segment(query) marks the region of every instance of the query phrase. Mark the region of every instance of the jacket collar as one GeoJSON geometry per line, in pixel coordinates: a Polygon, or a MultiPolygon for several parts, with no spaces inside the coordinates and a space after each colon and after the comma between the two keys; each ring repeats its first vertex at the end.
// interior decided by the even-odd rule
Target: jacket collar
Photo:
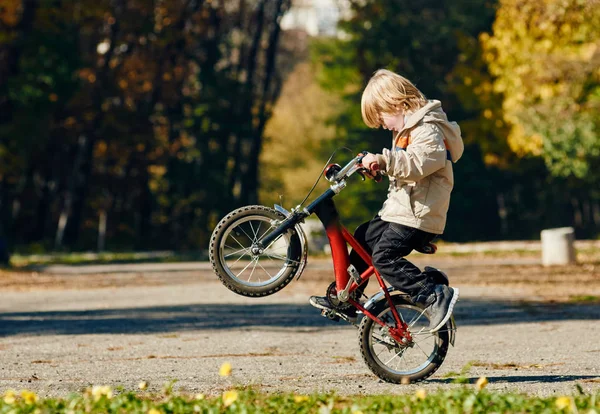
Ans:
{"type": "Polygon", "coordinates": [[[402,130],[397,133],[395,137],[402,136],[406,131],[415,127],[425,116],[425,115],[431,111],[441,107],[441,102],[438,100],[429,100],[427,104],[409,116],[402,130]]]}

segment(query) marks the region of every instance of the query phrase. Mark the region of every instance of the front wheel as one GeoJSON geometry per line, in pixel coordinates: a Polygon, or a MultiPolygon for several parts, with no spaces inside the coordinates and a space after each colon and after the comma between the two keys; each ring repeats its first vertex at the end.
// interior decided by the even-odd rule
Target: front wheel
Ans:
{"type": "Polygon", "coordinates": [[[210,239],[209,252],[210,261],[216,274],[225,286],[234,292],[244,296],[257,297],[270,295],[278,291],[290,283],[300,268],[302,257],[302,251],[300,239],[295,229],[291,229],[277,238],[268,246],[260,250],[256,248],[257,244],[277,226],[286,217],[281,213],[265,206],[255,205],[240,208],[231,212],[218,223],[210,239]]]}
{"type": "MultiPolygon", "coordinates": [[[[397,343],[382,326],[366,316],[362,319],[359,329],[359,340],[361,353],[365,362],[371,371],[384,381],[404,384],[421,381],[429,377],[440,367],[446,356],[449,345],[449,335],[450,323],[435,333],[428,332],[429,320],[422,307],[411,302],[400,295],[393,295],[392,301],[400,317],[408,326],[414,342],[408,346],[403,346],[397,343]]],[[[389,303],[385,299],[378,302],[370,311],[389,327],[395,327],[395,321],[389,303]]]]}

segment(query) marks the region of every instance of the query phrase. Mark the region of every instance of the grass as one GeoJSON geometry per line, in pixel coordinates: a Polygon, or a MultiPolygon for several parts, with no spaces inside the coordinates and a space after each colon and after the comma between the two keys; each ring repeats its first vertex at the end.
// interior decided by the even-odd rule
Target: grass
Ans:
{"type": "Polygon", "coordinates": [[[202,394],[194,395],[174,394],[170,385],[159,395],[143,392],[114,391],[108,387],[95,387],[78,394],[73,394],[66,398],[53,398],[41,399],[30,391],[14,392],[8,390],[0,400],[0,413],[145,413],[149,414],[172,413],[314,413],[322,414],[333,413],[355,414],[378,413],[494,413],[517,412],[562,413],[600,413],[600,393],[586,395],[579,386],[578,392],[568,396],[541,398],[522,394],[491,392],[484,389],[487,381],[482,378],[476,386],[466,386],[450,391],[440,391],[429,393],[421,388],[413,394],[394,396],[387,395],[371,396],[338,396],[334,394],[320,394],[300,395],[288,393],[267,394],[251,388],[238,388],[229,390],[218,396],[207,397],[202,394]]]}
{"type": "Polygon", "coordinates": [[[577,296],[572,296],[570,297],[568,302],[574,304],[587,304],[600,303],[600,298],[599,296],[591,295],[575,295],[577,296]]]}
{"type": "Polygon", "coordinates": [[[200,252],[180,253],[169,251],[161,251],[157,252],[116,252],[94,253],[93,252],[36,254],[29,255],[25,254],[15,254],[11,256],[11,265],[15,268],[30,268],[36,266],[52,265],[56,264],[75,265],[107,264],[128,263],[163,263],[193,261],[203,261],[207,260],[206,254],[200,252]]]}

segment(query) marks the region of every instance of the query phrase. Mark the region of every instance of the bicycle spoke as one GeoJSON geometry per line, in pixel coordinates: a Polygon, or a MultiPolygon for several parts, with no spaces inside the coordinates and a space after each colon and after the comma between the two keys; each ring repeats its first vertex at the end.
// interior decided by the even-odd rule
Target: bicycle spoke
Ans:
{"type": "Polygon", "coordinates": [[[257,262],[260,267],[265,271],[266,274],[267,272],[267,276],[268,274],[271,279],[272,277],[269,273],[261,264],[257,262]]]}
{"type": "Polygon", "coordinates": [[[380,355],[382,355],[386,350],[389,354],[390,351],[389,348],[388,348],[384,346],[382,349],[382,351],[377,354],[376,355],[377,358],[381,360],[380,355]]]}
{"type": "Polygon", "coordinates": [[[282,250],[280,249],[288,248],[288,246],[286,245],[280,245],[282,246],[274,247],[272,249],[273,251],[282,250]]]}
{"type": "Polygon", "coordinates": [[[243,228],[242,228],[241,223],[238,227],[248,238],[253,244],[254,242],[254,241],[246,232],[243,228]]]}
{"type": "Polygon", "coordinates": [[[249,249],[245,248],[240,250],[239,250],[235,252],[229,254],[223,257],[226,258],[224,259],[228,258],[228,257],[236,254],[243,251],[247,253],[249,249]]]}
{"type": "Polygon", "coordinates": [[[246,267],[243,268],[241,272],[236,275],[236,276],[238,279],[240,275],[251,265],[254,260],[253,260],[247,264],[246,267]]]}
{"type": "Polygon", "coordinates": [[[386,366],[394,359],[400,355],[402,352],[403,354],[403,350],[399,350],[398,353],[397,353],[389,360],[385,363],[386,366]]]}
{"type": "Polygon", "coordinates": [[[230,265],[226,264],[229,269],[233,271],[235,266],[244,256],[240,256],[235,262],[230,265]]]}
{"type": "Polygon", "coordinates": [[[258,238],[258,242],[260,242],[269,231],[270,230],[273,228],[274,228],[274,226],[271,226],[258,238]]]}
{"type": "Polygon", "coordinates": [[[247,223],[250,225],[254,238],[252,240],[253,244],[254,243],[257,241],[256,236],[256,234],[252,225],[252,222],[250,221],[247,223]]]}
{"type": "Polygon", "coordinates": [[[432,336],[436,334],[436,333],[445,332],[453,332],[457,330],[455,329],[448,329],[446,330],[439,330],[433,333],[429,331],[420,332],[422,331],[420,331],[415,333],[411,333],[411,335],[418,335],[431,334],[432,336]]]}
{"type": "Polygon", "coordinates": [[[417,335],[429,335],[427,336],[418,338],[420,342],[421,342],[431,337],[435,337],[437,332],[436,333],[432,333],[427,331],[428,332],[418,333],[412,333],[410,334],[414,337],[413,338],[417,335]]]}
{"type": "Polygon", "coordinates": [[[294,263],[300,263],[299,261],[293,260],[283,256],[278,255],[274,255],[265,253],[266,256],[270,258],[279,259],[279,260],[288,261],[294,263]]]}
{"type": "MultiPolygon", "coordinates": [[[[272,257],[267,254],[265,254],[265,255],[270,262],[280,267],[280,268],[285,265],[286,265],[286,263],[282,264],[278,263],[280,262],[275,262],[272,257]]],[[[280,260],[284,260],[282,259],[277,259],[280,260]]],[[[292,261],[291,258],[290,261],[292,261]]],[[[295,262],[298,263],[300,262],[295,262]]],[[[287,260],[286,258],[285,260],[287,260]]]]}
{"type": "Polygon", "coordinates": [[[418,343],[415,342],[415,344],[421,351],[426,357],[427,358],[429,358],[429,355],[425,353],[425,352],[418,343]]]}
{"type": "MultiPolygon", "coordinates": [[[[258,261],[258,258],[252,260],[255,262],[252,270],[250,275],[248,279],[248,282],[250,282],[250,280],[256,268],[256,265],[258,261]]],[[[259,280],[260,282],[260,277],[259,280]]]]}
{"type": "Polygon", "coordinates": [[[248,249],[247,247],[243,247],[245,246],[243,245],[231,234],[229,236],[233,238],[243,249],[248,249]]]}
{"type": "Polygon", "coordinates": [[[271,242],[268,246],[264,248],[264,251],[268,250],[273,244],[279,240],[280,240],[280,238],[284,235],[279,235],[276,239],[271,242]]]}
{"type": "MultiPolygon", "coordinates": [[[[262,221],[259,221],[259,223],[258,227],[256,231],[256,235],[258,235],[260,231],[260,228],[262,224],[262,221]]],[[[259,238],[257,236],[256,238],[256,242],[258,242],[259,238]]]]}
{"type": "Polygon", "coordinates": [[[425,312],[425,308],[423,311],[414,318],[411,321],[408,325],[409,328],[413,326],[420,318],[425,312]]]}

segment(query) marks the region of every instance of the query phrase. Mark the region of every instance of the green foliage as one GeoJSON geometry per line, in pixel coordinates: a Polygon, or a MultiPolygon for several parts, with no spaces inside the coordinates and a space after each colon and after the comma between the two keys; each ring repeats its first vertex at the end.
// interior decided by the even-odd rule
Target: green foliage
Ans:
{"type": "MultiPolygon", "coordinates": [[[[265,131],[265,141],[262,149],[260,163],[260,202],[265,205],[282,204],[287,208],[295,206],[304,198],[321,173],[325,160],[317,156],[322,143],[334,139],[335,129],[326,123],[327,119],[335,110],[340,101],[334,96],[325,92],[316,82],[313,65],[308,62],[302,62],[297,65],[287,78],[280,97],[265,131]]],[[[314,193],[327,189],[326,182],[322,180],[314,193]]]]}
{"type": "Polygon", "coordinates": [[[501,0],[493,30],[493,36],[483,35],[481,39],[485,49],[485,58],[489,65],[490,71],[495,77],[493,88],[504,96],[503,107],[504,117],[512,126],[508,140],[512,149],[519,154],[531,154],[542,156],[553,175],[566,177],[573,176],[594,183],[599,177],[597,169],[593,168],[600,160],[600,120],[598,113],[600,105],[600,9],[595,2],[584,2],[577,0],[556,1],[544,0],[501,0]]]}
{"type": "MultiPolygon", "coordinates": [[[[418,3],[392,0],[351,1],[353,14],[342,26],[347,34],[341,39],[325,39],[314,47],[313,60],[321,65],[317,77],[324,87],[344,100],[332,122],[336,127],[338,139],[323,148],[323,158],[338,146],[345,145],[356,151],[365,149],[375,153],[390,144],[390,135],[366,129],[360,117],[360,97],[362,89],[373,72],[383,66],[409,78],[430,98],[440,99],[450,119],[459,122],[466,145],[465,156],[454,166],[455,182],[444,239],[456,241],[538,238],[540,229],[556,226],[574,225],[579,237],[597,237],[598,230],[599,193],[593,184],[597,171],[589,168],[598,159],[597,96],[598,75],[597,18],[598,8],[587,2],[566,1],[562,3],[538,1],[472,2],[460,0],[418,3]],[[513,140],[527,126],[530,137],[534,128],[538,137],[545,136],[544,140],[513,140]],[[584,14],[576,11],[592,7],[589,22],[584,14]],[[524,145],[535,144],[542,159],[524,145]],[[487,34],[491,30],[499,8],[492,38],[487,34]],[[542,8],[541,3],[553,3],[552,7],[542,8]]],[[[342,216],[353,225],[368,219],[379,210],[384,199],[385,186],[366,186],[353,184],[339,196],[342,216]]]]}
{"type": "MultiPolygon", "coordinates": [[[[490,27],[494,16],[493,2],[474,3],[465,1],[415,3],[408,1],[371,0],[352,3],[353,16],[341,24],[348,36],[342,39],[326,39],[314,45],[313,60],[321,65],[318,77],[324,88],[341,96],[344,103],[332,120],[337,129],[338,140],[325,147],[323,157],[337,147],[344,145],[356,152],[364,150],[376,152],[391,145],[391,135],[381,130],[369,130],[362,121],[360,107],[361,92],[372,73],[379,68],[391,69],[411,79],[429,98],[442,100],[444,108],[452,120],[461,122],[479,111],[479,106],[463,106],[460,101],[461,95],[456,89],[452,72],[459,65],[467,66],[472,56],[460,56],[468,39],[476,38],[480,32],[490,27]]],[[[496,216],[495,195],[488,168],[481,160],[482,156],[474,139],[468,142],[475,146],[469,149],[456,167],[456,181],[448,223],[447,238],[457,241],[494,238],[499,230],[498,222],[490,218],[496,216]]],[[[352,227],[373,217],[382,206],[388,185],[369,183],[365,185],[352,184],[339,197],[338,205],[343,219],[352,227]]],[[[454,76],[463,77],[459,70],[454,76]]],[[[479,131],[469,134],[474,138],[479,131]]]]}
{"type": "Polygon", "coordinates": [[[540,412],[549,413],[578,412],[594,412],[600,409],[600,394],[585,394],[578,385],[579,392],[571,396],[541,398],[522,394],[491,392],[482,389],[487,382],[480,379],[477,386],[464,386],[446,391],[439,391],[429,394],[422,388],[408,395],[353,396],[345,397],[329,394],[296,395],[287,393],[266,394],[252,389],[238,389],[226,391],[220,396],[206,397],[200,394],[195,397],[168,392],[158,395],[122,391],[116,396],[109,387],[95,387],[82,394],[73,394],[64,399],[51,398],[41,399],[29,391],[17,393],[8,390],[0,401],[0,413],[31,413],[36,412],[69,413],[111,413],[134,412],[153,414],[166,413],[221,413],[226,412],[249,413],[332,413],[348,414],[394,412],[437,413],[540,412]]]}

